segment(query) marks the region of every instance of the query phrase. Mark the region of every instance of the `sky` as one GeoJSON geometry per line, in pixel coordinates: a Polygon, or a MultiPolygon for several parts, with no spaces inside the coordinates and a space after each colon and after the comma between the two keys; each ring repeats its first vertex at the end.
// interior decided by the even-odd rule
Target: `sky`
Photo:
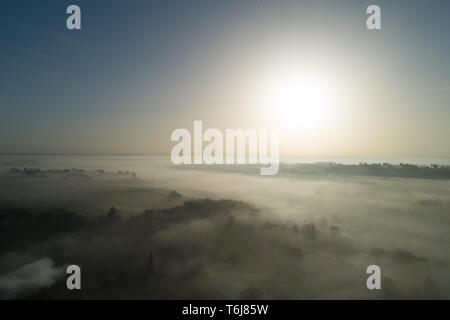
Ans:
{"type": "Polygon", "coordinates": [[[286,156],[341,157],[450,157],[450,43],[447,38],[450,27],[450,2],[443,0],[426,1],[288,0],[150,1],[146,0],[114,1],[51,0],[41,1],[3,0],[0,5],[0,153],[95,153],[168,155],[174,143],[170,141],[170,133],[177,128],[193,129],[193,120],[202,120],[204,128],[280,128],[280,154],[286,156]],[[381,7],[382,30],[368,30],[366,9],[372,3],[381,7]],[[68,30],[66,9],[71,3],[81,7],[81,30],[68,30]]]}

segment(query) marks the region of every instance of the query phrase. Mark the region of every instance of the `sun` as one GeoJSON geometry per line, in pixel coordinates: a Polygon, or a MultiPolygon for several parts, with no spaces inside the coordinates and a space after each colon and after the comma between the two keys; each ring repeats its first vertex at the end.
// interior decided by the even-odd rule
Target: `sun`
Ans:
{"type": "Polygon", "coordinates": [[[318,77],[311,76],[291,75],[291,76],[279,78],[274,81],[269,89],[269,107],[272,120],[276,122],[281,129],[287,129],[292,131],[311,132],[317,132],[325,125],[328,119],[328,110],[332,100],[332,93],[329,86],[326,81],[318,77]]]}

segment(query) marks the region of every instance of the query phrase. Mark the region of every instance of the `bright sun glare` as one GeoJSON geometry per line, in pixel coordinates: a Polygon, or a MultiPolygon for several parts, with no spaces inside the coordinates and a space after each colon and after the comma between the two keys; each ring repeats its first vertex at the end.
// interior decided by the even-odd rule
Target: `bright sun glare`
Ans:
{"type": "Polygon", "coordinates": [[[295,131],[310,132],[314,132],[319,131],[326,122],[329,115],[329,107],[332,101],[332,95],[329,86],[323,81],[314,77],[289,76],[278,79],[270,88],[270,107],[273,121],[274,119],[280,127],[295,131]]]}

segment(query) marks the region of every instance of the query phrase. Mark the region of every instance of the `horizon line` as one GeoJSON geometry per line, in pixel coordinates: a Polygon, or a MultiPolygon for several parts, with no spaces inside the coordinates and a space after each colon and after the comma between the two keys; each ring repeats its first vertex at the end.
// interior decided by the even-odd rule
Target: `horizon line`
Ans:
{"type": "MultiPolygon", "coordinates": [[[[160,154],[138,153],[96,153],[70,152],[66,153],[62,152],[0,152],[0,155],[55,155],[68,156],[75,155],[98,156],[170,156],[170,154],[160,154]]],[[[430,157],[416,156],[355,156],[305,156],[287,155],[285,156],[281,156],[281,158],[315,158],[346,159],[450,159],[450,157],[446,156],[434,156],[430,157]]]]}

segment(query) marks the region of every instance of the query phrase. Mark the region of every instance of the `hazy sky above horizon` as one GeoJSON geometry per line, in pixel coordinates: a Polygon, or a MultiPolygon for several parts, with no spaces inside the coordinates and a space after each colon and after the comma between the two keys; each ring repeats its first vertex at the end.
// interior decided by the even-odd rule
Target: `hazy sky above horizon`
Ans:
{"type": "Polygon", "coordinates": [[[450,40],[450,3],[444,0],[426,1],[281,0],[157,1],[140,0],[124,1],[39,1],[5,0],[0,6],[0,152],[115,153],[168,154],[175,143],[170,141],[170,133],[177,128],[193,129],[193,120],[202,120],[205,128],[277,128],[281,130],[280,151],[282,155],[340,157],[450,157],[450,40]],[[80,5],[82,13],[82,31],[69,31],[66,27],[66,7],[71,4],[80,5]],[[370,31],[366,28],[366,9],[371,3],[381,6],[382,30],[370,31]],[[297,95],[298,87],[307,92],[306,97],[297,95]]]}

